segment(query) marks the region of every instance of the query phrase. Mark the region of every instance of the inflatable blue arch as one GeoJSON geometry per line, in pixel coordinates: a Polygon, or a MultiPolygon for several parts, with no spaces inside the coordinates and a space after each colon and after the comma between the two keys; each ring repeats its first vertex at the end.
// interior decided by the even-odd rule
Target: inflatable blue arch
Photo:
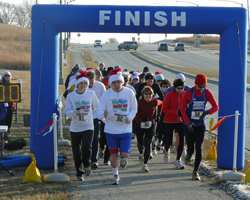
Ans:
{"type": "MultiPolygon", "coordinates": [[[[238,149],[237,154],[237,169],[242,169],[244,165],[245,127],[246,94],[247,58],[247,12],[246,8],[200,7],[132,6],[78,5],[35,5],[32,9],[32,33],[31,56],[31,124],[30,135],[31,145],[30,149],[31,153],[35,153],[38,168],[54,168],[53,141],[53,134],[49,134],[44,137],[39,133],[48,123],[52,118],[52,113],[56,112],[57,108],[59,73],[59,32],[92,32],[115,33],[170,33],[201,34],[220,34],[219,84],[219,116],[222,116],[234,114],[236,109],[240,111],[239,124],[238,149]]],[[[234,123],[234,117],[230,117],[225,120],[218,129],[218,159],[217,164],[219,168],[228,169],[232,169],[233,165],[234,123]]]]}

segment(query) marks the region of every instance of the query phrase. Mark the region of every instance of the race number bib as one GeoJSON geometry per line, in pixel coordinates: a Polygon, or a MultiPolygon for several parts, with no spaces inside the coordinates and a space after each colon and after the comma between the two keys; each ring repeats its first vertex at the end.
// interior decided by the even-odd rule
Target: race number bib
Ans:
{"type": "Polygon", "coordinates": [[[141,122],[141,128],[144,129],[149,129],[152,125],[152,121],[148,121],[146,122],[141,122]]]}
{"type": "Polygon", "coordinates": [[[124,115],[115,114],[115,122],[119,124],[125,124],[126,116],[124,115]]]}
{"type": "Polygon", "coordinates": [[[81,114],[77,114],[76,119],[77,117],[77,122],[80,123],[87,123],[88,121],[88,114],[84,113],[79,113],[81,114]]]}
{"type": "Polygon", "coordinates": [[[200,117],[203,113],[203,111],[192,111],[191,115],[191,119],[198,120],[199,120],[200,117]]]}

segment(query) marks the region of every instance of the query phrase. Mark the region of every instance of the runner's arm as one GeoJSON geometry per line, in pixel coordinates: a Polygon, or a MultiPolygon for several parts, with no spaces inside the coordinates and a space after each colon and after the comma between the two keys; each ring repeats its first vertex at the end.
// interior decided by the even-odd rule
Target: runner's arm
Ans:
{"type": "Polygon", "coordinates": [[[180,105],[180,109],[182,116],[183,119],[186,123],[187,125],[190,121],[186,113],[186,108],[187,104],[191,101],[191,90],[187,90],[183,95],[183,97],[180,105]]]}

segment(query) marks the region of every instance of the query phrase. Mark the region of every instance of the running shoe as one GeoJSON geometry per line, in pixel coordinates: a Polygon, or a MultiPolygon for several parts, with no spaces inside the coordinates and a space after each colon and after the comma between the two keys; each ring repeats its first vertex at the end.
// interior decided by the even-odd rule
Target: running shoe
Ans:
{"type": "Polygon", "coordinates": [[[184,164],[183,166],[180,160],[176,160],[174,164],[174,168],[181,169],[185,169],[184,164]]]}
{"type": "Polygon", "coordinates": [[[119,175],[114,175],[114,178],[112,180],[112,185],[119,185],[119,181],[120,181],[119,175]]]}
{"type": "Polygon", "coordinates": [[[110,165],[110,161],[106,161],[108,162],[104,162],[104,165],[110,165]]]}
{"type": "Polygon", "coordinates": [[[182,156],[184,159],[187,154],[187,152],[184,146],[182,153],[182,156]]]}
{"type": "Polygon", "coordinates": [[[85,174],[86,176],[90,176],[92,172],[91,168],[87,167],[89,168],[85,168],[85,174]]]}
{"type": "Polygon", "coordinates": [[[143,164],[143,167],[142,165],[141,171],[145,172],[149,172],[149,170],[147,164],[143,164]]]}
{"type": "Polygon", "coordinates": [[[163,158],[165,163],[169,163],[170,159],[170,157],[169,152],[165,152],[164,155],[164,157],[163,158]]]}
{"type": "Polygon", "coordinates": [[[103,155],[103,149],[99,149],[99,153],[98,156],[99,158],[103,158],[104,153],[103,155]]]}
{"type": "Polygon", "coordinates": [[[157,148],[158,151],[162,150],[161,149],[161,145],[159,143],[156,148],[157,148]]]}
{"type": "Polygon", "coordinates": [[[94,162],[93,162],[91,166],[91,170],[96,170],[98,167],[98,163],[94,162]]]}
{"type": "Polygon", "coordinates": [[[80,181],[84,181],[84,175],[77,175],[77,180],[80,181]]]}
{"type": "Polygon", "coordinates": [[[161,150],[163,150],[164,152],[165,148],[164,146],[163,146],[161,146],[161,150]]]}
{"type": "Polygon", "coordinates": [[[120,164],[121,169],[122,168],[126,168],[128,164],[127,158],[123,157],[121,157],[120,164]]]}
{"type": "Polygon", "coordinates": [[[185,159],[185,163],[186,165],[190,165],[191,163],[191,157],[187,154],[184,159],[185,159]]]}
{"type": "Polygon", "coordinates": [[[142,163],[144,162],[144,158],[143,154],[140,154],[139,157],[139,163],[143,164],[142,163]]]}
{"type": "Polygon", "coordinates": [[[193,171],[192,178],[194,180],[200,180],[200,177],[198,172],[197,171],[193,171]]]}
{"type": "Polygon", "coordinates": [[[157,151],[156,150],[152,150],[152,155],[157,155],[157,151]]]}
{"type": "Polygon", "coordinates": [[[149,158],[150,160],[153,159],[153,156],[151,151],[149,158]]]}

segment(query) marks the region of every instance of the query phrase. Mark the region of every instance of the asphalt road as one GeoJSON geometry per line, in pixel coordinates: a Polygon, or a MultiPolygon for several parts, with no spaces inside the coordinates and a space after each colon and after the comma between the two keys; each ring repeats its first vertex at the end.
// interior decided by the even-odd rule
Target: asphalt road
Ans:
{"type": "Polygon", "coordinates": [[[125,170],[119,167],[120,185],[117,186],[111,185],[111,180],[113,176],[111,167],[103,164],[103,159],[99,159],[99,166],[97,170],[93,171],[91,175],[87,177],[85,175],[85,181],[83,182],[76,181],[75,172],[74,167],[70,171],[70,181],[78,187],[72,188],[71,195],[71,199],[106,200],[140,200],[165,199],[178,200],[182,199],[189,200],[223,200],[228,200],[235,199],[231,196],[227,195],[225,191],[220,188],[218,184],[214,184],[208,181],[206,176],[201,176],[202,181],[195,181],[190,178],[194,167],[188,166],[183,170],[174,169],[174,162],[176,154],[171,154],[170,163],[166,164],[163,161],[163,153],[159,151],[157,155],[154,155],[154,158],[148,162],[148,166],[151,172],[146,173],[141,171],[142,164],[139,163],[138,155],[139,155],[136,145],[136,140],[133,139],[130,157],[128,159],[128,166],[125,170]]]}
{"type": "MultiPolygon", "coordinates": [[[[199,61],[201,67],[205,67],[211,69],[216,69],[216,64],[218,67],[219,59],[218,50],[208,50],[198,49],[194,47],[190,46],[186,46],[186,52],[174,52],[173,47],[169,46],[169,52],[157,51],[157,44],[143,44],[140,48],[136,49],[140,52],[160,61],[168,64],[172,62],[175,65],[183,66],[185,62],[188,63],[187,66],[198,66],[198,59],[199,61]],[[197,55],[201,55],[198,58],[197,55]]],[[[76,46],[78,50],[87,51],[91,53],[94,60],[96,61],[105,63],[106,67],[111,66],[120,65],[122,69],[135,70],[143,71],[144,66],[148,66],[152,72],[158,71],[162,71],[165,78],[167,78],[172,81],[175,78],[176,74],[171,73],[166,70],[156,67],[138,59],[131,55],[129,52],[133,52],[133,50],[128,51],[122,50],[118,52],[116,44],[104,44],[102,48],[100,47],[96,47],[94,48],[92,44],[82,44],[76,46]]],[[[250,117],[248,117],[250,114],[250,110],[247,110],[246,121],[246,129],[245,146],[250,150],[250,117]]],[[[208,84],[208,88],[212,91],[217,101],[218,101],[218,86],[214,84],[208,84]]],[[[194,86],[194,79],[186,78],[186,84],[190,86],[194,86]]],[[[247,108],[250,104],[250,93],[247,93],[247,108]]],[[[250,153],[247,153],[246,155],[249,161],[250,159],[250,153]]],[[[210,117],[216,117],[219,115],[216,113],[210,117]]],[[[209,127],[209,120],[207,120],[207,127],[209,127]]],[[[209,109],[209,103],[208,106],[209,109]]]]}
{"type": "MultiPolygon", "coordinates": [[[[99,162],[99,168],[93,172],[91,176],[85,178],[85,182],[76,182],[75,171],[74,167],[70,171],[70,180],[74,182],[77,186],[71,193],[72,199],[99,199],[103,200],[108,199],[110,200],[115,199],[182,199],[233,199],[231,196],[227,195],[225,191],[220,189],[219,185],[211,183],[211,181],[206,176],[201,176],[202,181],[195,181],[191,180],[191,174],[194,167],[188,166],[183,170],[178,170],[173,167],[175,158],[175,154],[171,154],[171,160],[169,164],[165,164],[163,161],[163,153],[159,152],[148,164],[150,171],[149,173],[141,172],[141,165],[138,161],[138,151],[136,145],[136,140],[132,140],[131,154],[129,158],[129,166],[125,169],[119,169],[119,173],[121,178],[120,186],[115,186],[111,185],[112,171],[110,166],[104,166],[102,158],[99,162]]],[[[79,44],[74,44],[70,50],[72,51],[72,66],[79,62],[83,67],[84,65],[81,60],[81,51],[87,51],[91,53],[95,61],[106,63],[106,67],[118,65],[129,70],[142,70],[144,66],[148,66],[152,72],[159,70],[163,72],[164,77],[174,81],[176,74],[170,73],[166,70],[163,70],[148,64],[138,59],[131,55],[126,51],[118,51],[111,45],[106,45],[102,48],[98,47],[94,48],[93,45],[79,44]]],[[[218,100],[218,86],[213,84],[208,84],[208,88],[212,90],[216,99],[218,100]]],[[[246,146],[250,147],[249,126],[246,125],[246,146]]],[[[187,78],[186,83],[191,86],[194,84],[194,80],[187,78]]],[[[177,55],[181,55],[187,52],[173,52],[177,55]]],[[[247,94],[248,99],[250,99],[250,94],[247,94]]],[[[176,60],[179,60],[177,56],[176,60]]],[[[214,115],[216,118],[217,114],[214,115]]]]}

